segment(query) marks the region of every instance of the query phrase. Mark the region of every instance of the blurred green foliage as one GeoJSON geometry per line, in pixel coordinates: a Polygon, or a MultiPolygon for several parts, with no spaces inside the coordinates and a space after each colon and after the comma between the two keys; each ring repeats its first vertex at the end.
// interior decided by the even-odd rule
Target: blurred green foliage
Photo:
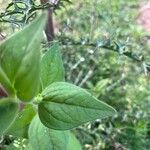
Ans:
{"type": "Polygon", "coordinates": [[[149,72],[145,70],[143,62],[136,62],[120,54],[106,49],[87,46],[83,44],[88,41],[92,42],[99,41],[112,41],[125,48],[128,50],[140,55],[144,55],[147,62],[150,62],[149,52],[150,45],[147,44],[148,37],[150,36],[150,33],[137,24],[137,18],[139,14],[140,0],[87,0],[82,0],[78,1],[72,0],[72,4],[65,5],[63,9],[56,11],[55,19],[58,25],[59,31],[57,34],[57,39],[61,41],[64,36],[79,41],[84,45],[62,44],[63,59],[66,71],[66,80],[86,89],[95,95],[95,96],[113,106],[118,111],[118,115],[106,120],[97,120],[93,123],[89,123],[76,129],[75,132],[82,145],[84,150],[150,150],[150,101],[149,72]]]}
{"type": "Polygon", "coordinates": [[[138,63],[120,54],[120,55],[105,49],[94,47],[85,46],[84,42],[88,41],[92,42],[104,40],[108,40],[113,41],[121,45],[125,46],[127,50],[130,50],[137,54],[144,54],[146,61],[150,61],[149,56],[149,46],[147,43],[146,37],[150,35],[150,33],[142,29],[142,27],[137,24],[137,18],[139,14],[140,0],[105,0],[107,1],[99,0],[81,0],[79,1],[73,1],[72,5],[68,5],[64,10],[57,12],[57,21],[59,21],[59,26],[60,30],[57,37],[66,36],[76,40],[83,41],[83,45],[63,45],[63,58],[66,70],[66,80],[67,80],[85,88],[88,90],[100,99],[108,103],[118,110],[118,115],[111,119],[105,120],[98,120],[94,123],[83,126],[77,129],[77,135],[85,149],[90,150],[133,150],[150,150],[150,138],[149,131],[150,126],[149,115],[150,113],[149,108],[150,104],[149,97],[150,99],[149,84],[149,74],[144,68],[142,62],[138,63]]]}

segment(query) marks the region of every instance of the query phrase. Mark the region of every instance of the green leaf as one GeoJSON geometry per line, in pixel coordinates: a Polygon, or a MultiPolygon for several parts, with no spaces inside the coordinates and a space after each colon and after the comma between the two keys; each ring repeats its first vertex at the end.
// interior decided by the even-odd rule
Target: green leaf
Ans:
{"type": "Polygon", "coordinates": [[[41,95],[43,100],[42,101],[38,106],[38,110],[39,116],[43,124],[49,128],[50,128],[58,130],[66,130],[71,129],[80,125],[87,122],[92,121],[98,118],[105,118],[114,114],[115,114],[115,110],[111,107],[104,103],[98,100],[89,93],[83,89],[71,84],[63,82],[57,82],[52,84],[45,89],[41,95]]]}
{"type": "Polygon", "coordinates": [[[7,88],[7,93],[9,93],[11,95],[15,95],[15,93],[14,89],[11,84],[11,83],[6,75],[2,69],[0,65],[0,84],[2,84],[5,88],[6,90],[7,88]]]}
{"type": "Polygon", "coordinates": [[[41,65],[41,77],[43,90],[45,88],[52,83],[58,81],[64,81],[64,69],[62,61],[60,52],[60,48],[58,44],[59,43],[55,43],[45,54],[42,58],[41,65]]]}
{"type": "Polygon", "coordinates": [[[29,140],[33,150],[66,150],[68,145],[69,135],[69,131],[59,131],[51,129],[48,128],[43,125],[40,121],[39,117],[37,115],[33,120],[29,128],[29,140]]]}
{"type": "Polygon", "coordinates": [[[18,107],[17,103],[13,102],[15,101],[14,99],[4,98],[2,99],[0,99],[0,135],[4,135],[3,134],[13,122],[16,116],[18,111],[18,107]]]}
{"type": "Polygon", "coordinates": [[[33,149],[30,143],[26,146],[25,150],[33,150],[33,149]]]}
{"type": "Polygon", "coordinates": [[[75,136],[74,135],[74,134],[70,132],[69,136],[69,140],[67,150],[82,150],[82,148],[79,142],[75,136]]]}
{"type": "Polygon", "coordinates": [[[24,109],[20,112],[18,114],[15,120],[7,131],[7,135],[8,134],[18,137],[24,137],[26,138],[28,133],[27,133],[29,125],[30,125],[31,121],[35,115],[35,112],[32,106],[33,105],[28,105],[30,104],[26,105],[24,109]]]}
{"type": "Polygon", "coordinates": [[[22,100],[29,100],[33,98],[37,93],[39,89],[40,73],[40,43],[42,35],[42,32],[45,25],[46,19],[46,14],[44,13],[40,16],[33,22],[21,31],[15,34],[0,44],[0,82],[4,87],[4,88],[8,88],[8,84],[11,83],[12,87],[14,87],[16,91],[17,96],[22,100]],[[7,78],[8,82],[7,80],[7,86],[5,87],[6,83],[5,84],[7,78]],[[5,80],[3,80],[4,76],[5,74],[5,80]]]}

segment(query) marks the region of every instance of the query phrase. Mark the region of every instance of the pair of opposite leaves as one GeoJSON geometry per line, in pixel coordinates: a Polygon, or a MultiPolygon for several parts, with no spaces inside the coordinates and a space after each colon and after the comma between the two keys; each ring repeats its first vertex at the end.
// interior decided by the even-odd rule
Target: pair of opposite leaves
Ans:
{"type": "MultiPolygon", "coordinates": [[[[64,77],[64,72],[63,67],[60,56],[58,44],[54,45],[52,49],[45,53],[41,60],[40,48],[40,44],[42,32],[46,21],[46,14],[42,14],[32,23],[21,31],[15,34],[0,45],[0,82],[7,91],[11,96],[15,95],[22,101],[27,101],[32,99],[39,93],[40,79],[43,90],[40,95],[40,101],[38,105],[38,112],[40,119],[43,124],[49,128],[57,130],[67,130],[78,126],[86,122],[94,120],[98,118],[104,118],[110,116],[115,113],[114,109],[106,104],[98,100],[86,91],[74,85],[67,83],[58,81],[63,81],[64,77]]],[[[3,100],[3,110],[0,105],[0,112],[8,109],[8,104],[14,104],[13,100],[5,106],[5,100],[3,100]]],[[[4,113],[5,118],[10,117],[9,114],[4,113]]]]}

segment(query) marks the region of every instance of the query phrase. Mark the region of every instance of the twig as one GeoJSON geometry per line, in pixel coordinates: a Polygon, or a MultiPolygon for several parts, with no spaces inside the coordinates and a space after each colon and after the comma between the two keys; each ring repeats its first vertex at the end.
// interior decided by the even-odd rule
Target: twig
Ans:
{"type": "Polygon", "coordinates": [[[144,57],[143,55],[139,55],[135,53],[131,52],[133,51],[128,51],[127,52],[126,47],[120,47],[116,42],[112,42],[109,40],[104,40],[98,41],[94,43],[95,42],[83,41],[85,42],[81,41],[75,41],[75,40],[68,37],[60,37],[62,36],[58,37],[61,43],[65,45],[70,45],[81,46],[81,45],[89,47],[95,47],[102,48],[112,51],[119,53],[120,55],[124,55],[133,60],[137,62],[140,62],[142,65],[144,62],[144,70],[145,72],[150,71],[150,64],[146,62],[145,63],[144,57]]]}
{"type": "Polygon", "coordinates": [[[78,86],[82,87],[84,84],[85,83],[86,83],[88,79],[92,76],[93,72],[94,71],[90,69],[87,74],[82,80],[81,82],[78,86]]]}

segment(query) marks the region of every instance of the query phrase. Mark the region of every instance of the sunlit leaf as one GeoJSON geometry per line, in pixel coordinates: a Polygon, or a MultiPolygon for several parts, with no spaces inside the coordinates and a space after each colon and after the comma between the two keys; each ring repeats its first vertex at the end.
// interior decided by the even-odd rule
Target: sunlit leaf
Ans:
{"type": "Polygon", "coordinates": [[[12,87],[14,87],[16,91],[17,96],[22,100],[29,100],[33,98],[37,93],[39,88],[40,62],[40,43],[42,35],[42,32],[45,25],[46,19],[46,14],[44,13],[40,16],[36,19],[36,20],[26,27],[21,31],[13,35],[0,44],[0,82],[5,88],[9,88],[8,87],[11,82],[12,87]],[[6,79],[7,81],[7,86],[6,83],[6,79]]]}
{"type": "Polygon", "coordinates": [[[64,130],[71,129],[89,121],[92,121],[99,118],[101,119],[104,118],[111,116],[115,114],[115,110],[111,107],[104,103],[98,100],[89,93],[83,89],[71,84],[63,82],[57,82],[52,84],[45,89],[42,94],[42,101],[39,105],[38,108],[39,116],[43,124],[48,127],[54,129],[60,130],[64,130]]]}
{"type": "Polygon", "coordinates": [[[69,140],[67,150],[82,150],[82,148],[79,142],[75,136],[74,135],[74,134],[70,132],[69,136],[69,140]]]}
{"type": "Polygon", "coordinates": [[[58,81],[63,81],[64,79],[64,70],[62,61],[60,52],[60,48],[58,44],[59,43],[55,43],[45,54],[42,58],[41,65],[41,73],[42,87],[45,88],[52,83],[58,81]]]}

